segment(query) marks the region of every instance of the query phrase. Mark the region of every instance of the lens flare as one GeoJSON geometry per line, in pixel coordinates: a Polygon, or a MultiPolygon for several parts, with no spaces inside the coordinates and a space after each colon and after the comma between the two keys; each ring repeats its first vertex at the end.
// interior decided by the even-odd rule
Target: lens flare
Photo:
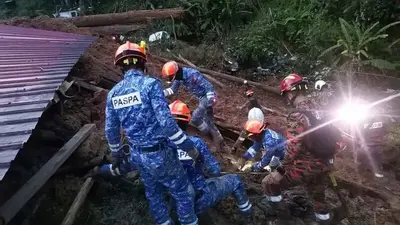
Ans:
{"type": "Polygon", "coordinates": [[[370,108],[368,105],[354,102],[352,103],[347,103],[340,108],[336,113],[336,119],[347,122],[348,123],[356,123],[363,120],[364,119],[368,116],[370,108]]]}

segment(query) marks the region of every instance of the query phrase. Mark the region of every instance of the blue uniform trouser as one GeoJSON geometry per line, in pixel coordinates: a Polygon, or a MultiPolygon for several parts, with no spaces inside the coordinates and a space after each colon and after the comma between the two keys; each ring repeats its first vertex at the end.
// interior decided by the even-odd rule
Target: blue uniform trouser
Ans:
{"type": "Polygon", "coordinates": [[[141,152],[135,148],[132,152],[132,157],[144,183],[146,196],[149,201],[149,207],[152,215],[157,225],[169,225],[173,223],[169,216],[168,206],[167,205],[164,198],[164,189],[166,188],[174,199],[176,203],[177,212],[181,225],[197,225],[198,221],[194,211],[194,190],[178,158],[177,150],[167,146],[165,148],[154,152],[141,152]]]}
{"type": "Polygon", "coordinates": [[[190,123],[197,127],[202,133],[206,134],[211,133],[213,137],[214,138],[218,138],[222,139],[222,137],[217,127],[215,126],[214,121],[214,116],[213,109],[212,105],[209,104],[209,100],[205,97],[203,97],[199,99],[199,104],[197,108],[193,111],[192,116],[190,123]]]}
{"type": "Polygon", "coordinates": [[[222,176],[207,179],[202,193],[198,197],[195,207],[196,213],[199,214],[203,213],[209,208],[215,205],[220,201],[226,198],[232,194],[235,199],[240,211],[244,213],[250,213],[252,206],[247,196],[245,191],[244,186],[239,175],[235,174],[230,174],[222,176]]]}

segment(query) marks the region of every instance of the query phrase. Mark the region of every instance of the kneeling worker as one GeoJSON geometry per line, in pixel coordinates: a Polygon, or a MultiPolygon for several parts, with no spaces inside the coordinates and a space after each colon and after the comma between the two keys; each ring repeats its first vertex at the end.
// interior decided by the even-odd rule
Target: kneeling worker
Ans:
{"type": "Polygon", "coordinates": [[[244,126],[244,130],[246,131],[248,137],[253,140],[253,144],[246,152],[241,159],[239,163],[243,171],[253,170],[254,171],[260,171],[265,169],[271,172],[271,168],[275,168],[280,165],[280,160],[283,160],[285,153],[286,141],[284,137],[276,132],[270,129],[266,128],[266,124],[263,123],[263,121],[249,119],[244,126]],[[261,159],[261,161],[254,163],[251,161],[247,161],[245,166],[245,160],[252,160],[262,147],[265,151],[265,152],[261,159]]]}
{"type": "MultiPolygon", "coordinates": [[[[188,176],[196,192],[197,198],[195,205],[196,214],[200,214],[206,212],[207,209],[215,205],[220,201],[232,194],[235,199],[240,211],[242,212],[246,219],[246,224],[253,224],[252,210],[252,206],[246,194],[243,184],[239,175],[235,174],[231,174],[220,176],[220,168],[219,164],[209,151],[207,146],[199,136],[188,136],[194,144],[195,148],[199,151],[199,155],[198,160],[195,161],[183,151],[179,149],[178,150],[179,159],[187,173],[188,176]],[[203,168],[212,178],[205,179],[203,172],[203,168]]],[[[169,105],[172,114],[183,131],[186,131],[191,118],[191,114],[190,110],[186,104],[179,100],[177,100],[169,105]]]]}

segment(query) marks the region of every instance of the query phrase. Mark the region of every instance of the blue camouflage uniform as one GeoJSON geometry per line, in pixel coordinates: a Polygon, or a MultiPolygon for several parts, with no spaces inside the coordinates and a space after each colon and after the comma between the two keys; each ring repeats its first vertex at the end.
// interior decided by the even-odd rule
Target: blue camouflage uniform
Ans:
{"type": "Polygon", "coordinates": [[[131,145],[131,157],[132,161],[136,166],[140,174],[145,187],[146,196],[149,201],[149,207],[156,224],[168,225],[173,223],[169,217],[167,204],[164,199],[164,187],[166,187],[177,203],[177,213],[181,224],[197,224],[197,218],[194,212],[194,190],[182,166],[180,165],[176,149],[168,145],[168,139],[181,149],[187,151],[193,148],[193,143],[178,126],[171,114],[166,100],[163,94],[161,83],[156,79],[152,77],[144,75],[142,71],[136,70],[130,70],[125,73],[123,80],[114,86],[112,90],[108,93],[106,109],[106,123],[105,130],[110,149],[116,158],[121,153],[120,132],[120,127],[122,127],[126,133],[128,140],[131,145]]]}
{"type": "Polygon", "coordinates": [[[199,158],[193,167],[193,160],[182,150],[178,149],[179,158],[192,183],[197,195],[197,200],[195,206],[195,210],[197,214],[204,213],[209,208],[215,205],[220,201],[232,194],[236,201],[240,210],[244,213],[251,213],[252,206],[245,192],[244,186],[239,175],[235,174],[232,174],[220,176],[220,168],[219,164],[209,151],[207,145],[203,142],[201,138],[193,136],[189,136],[199,153],[199,158]],[[203,167],[209,175],[214,177],[207,179],[206,180],[203,173],[203,167]]]}
{"type": "Polygon", "coordinates": [[[182,80],[175,80],[171,87],[164,90],[164,94],[166,97],[171,95],[177,92],[182,82],[185,88],[199,99],[199,104],[197,108],[193,111],[192,116],[190,123],[197,127],[201,132],[206,133],[210,132],[215,136],[221,139],[222,137],[214,124],[213,113],[213,109],[212,107],[215,101],[216,97],[216,93],[211,83],[205,79],[205,77],[196,69],[182,67],[183,76],[182,80]]]}
{"type": "Polygon", "coordinates": [[[261,142],[253,142],[253,144],[246,152],[243,157],[249,160],[255,157],[258,152],[264,147],[265,152],[260,161],[253,164],[253,169],[257,171],[260,170],[269,165],[272,166],[278,166],[283,158],[285,154],[285,138],[281,135],[274,131],[270,129],[266,129],[263,137],[261,142]]]}

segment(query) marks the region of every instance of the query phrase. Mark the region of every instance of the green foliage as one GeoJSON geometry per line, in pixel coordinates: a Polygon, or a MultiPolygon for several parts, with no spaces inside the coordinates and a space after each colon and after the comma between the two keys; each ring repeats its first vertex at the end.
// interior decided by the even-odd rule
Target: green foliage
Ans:
{"type": "Polygon", "coordinates": [[[300,63],[308,63],[307,61],[316,58],[322,50],[331,45],[338,35],[337,25],[329,20],[324,20],[324,16],[321,11],[318,5],[310,1],[305,3],[297,0],[292,0],[285,3],[278,1],[271,1],[266,12],[259,13],[255,22],[239,31],[230,41],[230,47],[233,54],[242,62],[260,62],[268,60],[269,52],[273,52],[276,55],[288,54],[297,56],[305,54],[307,59],[300,63]]]}
{"type": "MultiPolygon", "coordinates": [[[[374,23],[373,25],[367,28],[367,27],[362,26],[358,23],[354,22],[351,24],[341,18],[339,19],[341,30],[341,36],[336,45],[334,45],[322,52],[320,56],[323,56],[331,52],[338,50],[340,51],[339,57],[334,61],[335,65],[346,62],[350,60],[355,60],[360,63],[362,63],[383,69],[395,69],[396,66],[385,60],[381,59],[375,59],[370,55],[369,51],[371,44],[380,40],[388,37],[388,34],[384,33],[387,29],[396,25],[400,24],[400,21],[394,22],[389,24],[378,30],[377,29],[379,22],[374,23]]],[[[387,47],[391,47],[400,40],[396,40],[391,44],[387,47]]]]}
{"type": "Polygon", "coordinates": [[[198,37],[203,36],[206,34],[210,34],[215,37],[230,33],[234,29],[248,21],[252,14],[251,7],[245,0],[187,0],[189,1],[184,0],[183,3],[188,10],[188,14],[186,18],[185,23],[189,29],[198,37]]]}

